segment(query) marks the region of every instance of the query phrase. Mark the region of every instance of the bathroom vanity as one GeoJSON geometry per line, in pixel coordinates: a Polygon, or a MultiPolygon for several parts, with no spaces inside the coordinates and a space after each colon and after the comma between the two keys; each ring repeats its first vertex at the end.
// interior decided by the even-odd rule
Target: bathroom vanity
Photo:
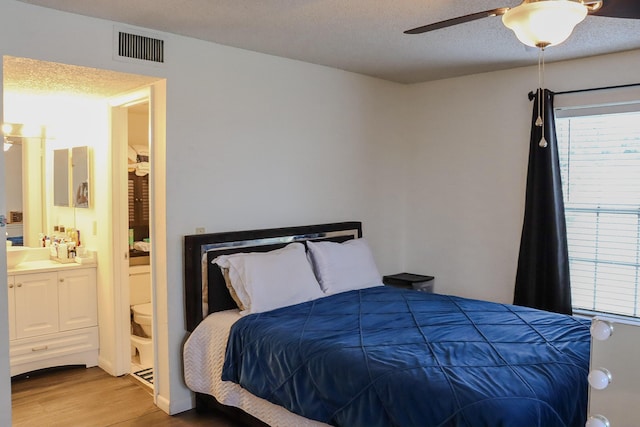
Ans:
{"type": "Polygon", "coordinates": [[[96,267],[73,263],[63,264],[43,260],[23,263],[8,271],[8,291],[10,342],[10,358],[11,376],[49,367],[69,365],[85,365],[89,367],[97,365],[99,344],[98,337],[96,273],[96,267]]]}

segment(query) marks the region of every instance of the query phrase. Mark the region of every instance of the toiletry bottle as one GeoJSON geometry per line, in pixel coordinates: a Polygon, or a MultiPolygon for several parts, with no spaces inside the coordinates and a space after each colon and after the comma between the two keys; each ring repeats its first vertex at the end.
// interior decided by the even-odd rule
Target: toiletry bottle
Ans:
{"type": "Polygon", "coordinates": [[[58,245],[58,258],[63,259],[67,259],[68,257],[68,247],[66,243],[63,242],[58,245]]]}
{"type": "Polygon", "coordinates": [[[74,242],[69,242],[68,247],[68,258],[72,259],[76,257],[76,247],[74,242]]]}

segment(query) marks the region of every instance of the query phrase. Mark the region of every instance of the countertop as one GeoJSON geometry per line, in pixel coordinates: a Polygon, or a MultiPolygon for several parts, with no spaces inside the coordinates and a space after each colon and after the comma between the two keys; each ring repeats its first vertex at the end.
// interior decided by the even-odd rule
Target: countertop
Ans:
{"type": "Polygon", "coordinates": [[[7,275],[16,275],[32,273],[38,273],[56,271],[71,269],[95,268],[96,264],[80,264],[75,262],[71,263],[61,263],[51,260],[40,260],[36,261],[30,261],[24,262],[11,269],[7,270],[7,275]]]}

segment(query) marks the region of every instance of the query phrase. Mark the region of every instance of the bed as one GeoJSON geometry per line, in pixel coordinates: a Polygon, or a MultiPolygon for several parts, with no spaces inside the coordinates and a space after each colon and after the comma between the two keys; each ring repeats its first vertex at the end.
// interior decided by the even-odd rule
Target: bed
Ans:
{"type": "Polygon", "coordinates": [[[515,306],[374,285],[335,292],[295,304],[243,316],[230,292],[219,264],[212,263],[234,254],[259,253],[270,254],[287,249],[293,242],[304,242],[310,253],[309,258],[323,290],[327,286],[314,258],[318,247],[327,239],[332,247],[363,241],[361,223],[349,222],[309,226],[185,236],[185,291],[188,337],[184,348],[185,382],[195,392],[197,409],[213,407],[231,413],[247,424],[281,426],[509,426],[520,427],[583,426],[586,417],[589,352],[589,323],[571,317],[515,306]]]}

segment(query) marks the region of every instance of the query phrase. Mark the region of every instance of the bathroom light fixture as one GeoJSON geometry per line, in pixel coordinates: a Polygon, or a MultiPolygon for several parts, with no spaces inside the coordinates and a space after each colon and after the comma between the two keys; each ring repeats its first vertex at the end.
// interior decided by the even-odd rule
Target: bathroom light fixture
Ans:
{"type": "Polygon", "coordinates": [[[46,138],[46,130],[45,126],[41,125],[30,124],[8,123],[2,123],[2,131],[5,138],[13,136],[13,137],[36,138],[46,138]]]}
{"type": "Polygon", "coordinates": [[[601,415],[595,415],[589,417],[585,425],[585,427],[610,427],[610,423],[608,419],[605,417],[601,415]]]}
{"type": "Polygon", "coordinates": [[[576,25],[584,20],[588,12],[588,7],[580,0],[525,0],[522,4],[506,11],[502,18],[504,25],[514,31],[517,38],[523,43],[529,46],[543,48],[564,42],[571,34],[576,25]]]}
{"type": "Polygon", "coordinates": [[[608,387],[612,380],[612,375],[607,369],[603,368],[597,368],[592,370],[588,375],[588,381],[592,388],[598,390],[602,390],[608,387]]]}
{"type": "Polygon", "coordinates": [[[2,125],[2,129],[3,135],[7,136],[12,134],[13,130],[13,125],[8,123],[3,123],[2,125]]]}
{"type": "Polygon", "coordinates": [[[591,336],[595,339],[601,341],[607,340],[613,333],[614,327],[612,323],[608,321],[596,318],[594,318],[591,325],[590,330],[591,336]]]}
{"type": "Polygon", "coordinates": [[[11,149],[13,145],[6,136],[12,135],[11,134],[13,130],[13,125],[12,125],[8,123],[3,123],[1,127],[3,136],[4,144],[3,148],[4,152],[6,152],[10,149],[11,149]]]}

